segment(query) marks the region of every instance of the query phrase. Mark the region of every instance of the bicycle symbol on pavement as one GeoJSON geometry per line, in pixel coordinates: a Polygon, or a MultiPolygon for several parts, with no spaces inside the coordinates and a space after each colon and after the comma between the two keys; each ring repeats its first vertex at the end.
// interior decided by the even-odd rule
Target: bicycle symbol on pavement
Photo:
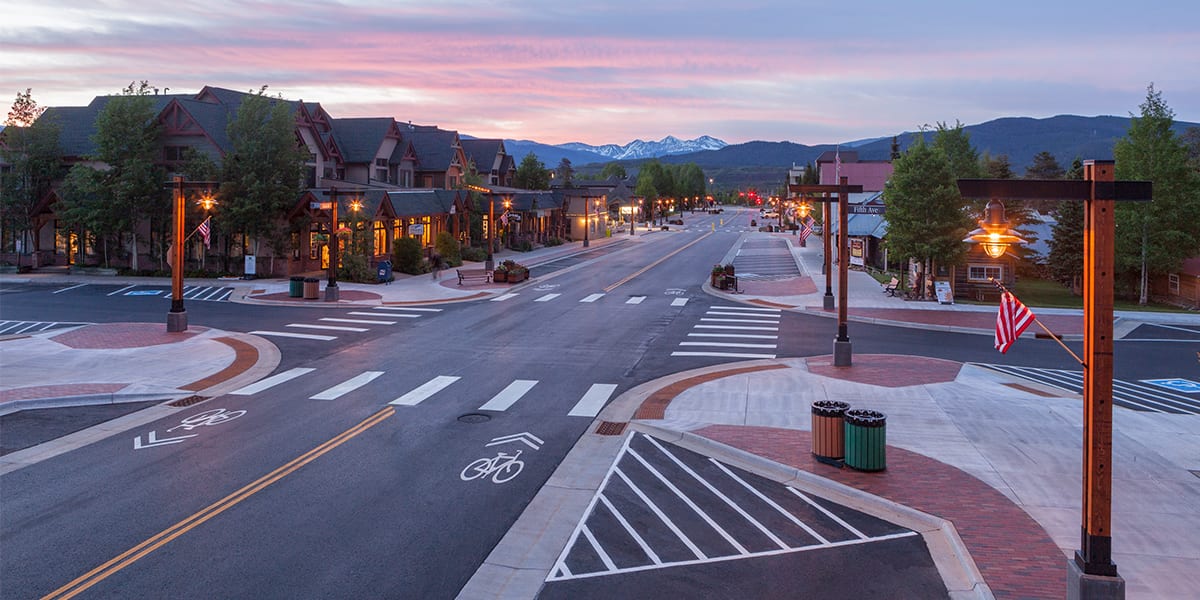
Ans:
{"type": "Polygon", "coordinates": [[[511,456],[501,451],[494,458],[480,458],[469,464],[460,474],[460,478],[464,481],[468,481],[479,478],[485,478],[490,475],[494,483],[499,484],[509,481],[516,477],[524,467],[524,462],[517,459],[523,451],[519,450],[511,456]]]}
{"type": "Polygon", "coordinates": [[[182,419],[179,425],[167,430],[168,433],[181,428],[189,431],[197,427],[214,425],[238,418],[246,413],[246,410],[228,411],[223,408],[218,408],[198,413],[182,419]]]}

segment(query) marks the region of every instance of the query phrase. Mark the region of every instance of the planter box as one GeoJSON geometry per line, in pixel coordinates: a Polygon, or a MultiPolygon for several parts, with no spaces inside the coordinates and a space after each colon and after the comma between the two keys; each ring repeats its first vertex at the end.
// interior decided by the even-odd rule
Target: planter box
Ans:
{"type": "Polygon", "coordinates": [[[528,273],[529,272],[525,271],[514,273],[510,272],[507,277],[507,281],[510,283],[518,283],[528,278],[528,273]]]}
{"type": "Polygon", "coordinates": [[[507,282],[509,281],[507,272],[493,271],[493,282],[507,282]]]}

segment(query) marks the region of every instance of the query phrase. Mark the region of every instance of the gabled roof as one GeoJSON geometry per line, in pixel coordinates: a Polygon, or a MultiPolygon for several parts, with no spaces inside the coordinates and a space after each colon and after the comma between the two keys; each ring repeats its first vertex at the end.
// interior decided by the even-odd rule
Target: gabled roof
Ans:
{"type": "Polygon", "coordinates": [[[502,139],[487,139],[478,138],[474,139],[461,139],[460,143],[468,162],[474,162],[478,170],[490,172],[497,155],[505,152],[504,144],[502,139]]]}
{"type": "Polygon", "coordinates": [[[333,133],[339,147],[343,153],[344,161],[348,163],[372,163],[387,136],[394,131],[394,119],[387,117],[374,117],[372,118],[341,118],[332,120],[333,133]]]}
{"type": "Polygon", "coordinates": [[[512,210],[520,212],[527,212],[535,210],[544,210],[561,208],[565,197],[560,191],[540,190],[536,191],[522,190],[510,196],[512,210]]]}
{"type": "MultiPolygon", "coordinates": [[[[97,117],[111,99],[121,97],[120,95],[96,96],[87,107],[48,107],[39,119],[50,119],[59,126],[59,144],[63,156],[86,157],[95,154],[97,148],[91,138],[95,132],[97,117]]],[[[156,118],[172,100],[189,98],[189,95],[151,95],[153,113],[156,118]]]]}
{"type": "Polygon", "coordinates": [[[419,168],[426,171],[445,171],[451,167],[459,149],[459,137],[457,131],[445,130],[430,126],[409,126],[401,128],[402,136],[410,141],[416,154],[419,168]]]}
{"type": "Polygon", "coordinates": [[[433,189],[412,189],[386,192],[397,217],[414,217],[430,215],[449,214],[453,205],[460,203],[462,192],[455,190],[433,189]]]}

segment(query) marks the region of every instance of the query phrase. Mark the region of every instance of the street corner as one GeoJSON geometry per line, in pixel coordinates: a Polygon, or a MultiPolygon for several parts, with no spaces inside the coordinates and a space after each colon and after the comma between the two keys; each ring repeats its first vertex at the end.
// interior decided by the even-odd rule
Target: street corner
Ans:
{"type": "Polygon", "coordinates": [[[862,384],[893,388],[954,382],[963,367],[963,363],[949,360],[916,356],[883,354],[856,354],[853,358],[852,364],[847,366],[836,366],[832,355],[819,356],[806,358],[804,362],[809,373],[827,378],[862,384]]]}
{"type": "Polygon", "coordinates": [[[183,343],[208,334],[210,330],[205,327],[193,326],[182,332],[169,332],[165,323],[122,322],[120,323],[97,323],[48,333],[47,338],[69,348],[78,350],[139,348],[183,343]]]}

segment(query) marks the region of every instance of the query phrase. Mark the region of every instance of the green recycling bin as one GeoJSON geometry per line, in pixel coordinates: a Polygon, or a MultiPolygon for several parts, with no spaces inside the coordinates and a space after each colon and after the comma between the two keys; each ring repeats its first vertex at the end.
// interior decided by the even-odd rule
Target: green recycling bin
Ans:
{"type": "Polygon", "coordinates": [[[303,293],[304,276],[295,276],[290,278],[289,283],[289,297],[296,298],[302,297],[303,293]]]}
{"type": "Polygon", "coordinates": [[[844,412],[844,438],[845,448],[844,465],[860,471],[883,471],[886,467],[886,414],[868,409],[851,409],[844,412]]]}

